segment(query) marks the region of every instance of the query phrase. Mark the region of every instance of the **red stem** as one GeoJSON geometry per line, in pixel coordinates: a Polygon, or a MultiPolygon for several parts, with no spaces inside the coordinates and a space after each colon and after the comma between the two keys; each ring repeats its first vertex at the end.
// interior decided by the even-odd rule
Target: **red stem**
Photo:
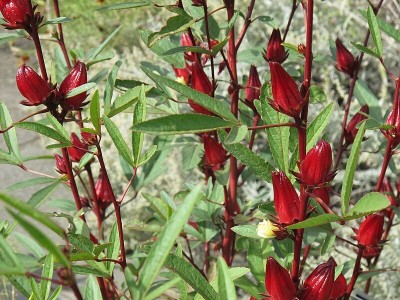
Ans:
{"type": "Polygon", "coordinates": [[[251,0],[249,4],[246,16],[244,22],[243,26],[239,35],[235,46],[236,52],[237,52],[246,34],[249,27],[252,22],[251,18],[253,10],[254,10],[255,0],[251,0]]]}
{"type": "MultiPolygon", "coordinates": [[[[57,39],[60,46],[62,50],[65,60],[67,64],[68,69],[71,69],[71,64],[66,47],[65,45],[63,32],[62,25],[60,22],[58,25],[57,23],[58,31],[58,37],[57,39]]],[[[60,12],[58,0],[53,0],[54,8],[56,15],[57,18],[61,17],[60,16],[60,12]]]]}
{"type": "Polygon", "coordinates": [[[352,291],[353,290],[358,277],[360,273],[360,269],[362,256],[363,254],[364,248],[359,248],[355,264],[352,276],[349,284],[347,287],[347,288],[346,292],[344,296],[344,300],[348,300],[352,291]]]}
{"type": "Polygon", "coordinates": [[[42,78],[46,81],[48,81],[48,77],[45,64],[44,58],[38,33],[38,29],[36,25],[32,26],[31,36],[34,43],[37,55],[38,61],[40,67],[42,78]]]}
{"type": "Polygon", "coordinates": [[[287,25],[285,29],[285,31],[282,40],[285,41],[290,28],[290,26],[294,16],[294,14],[298,6],[297,1],[298,0],[293,0],[292,5],[291,13],[290,14],[287,25]]]}

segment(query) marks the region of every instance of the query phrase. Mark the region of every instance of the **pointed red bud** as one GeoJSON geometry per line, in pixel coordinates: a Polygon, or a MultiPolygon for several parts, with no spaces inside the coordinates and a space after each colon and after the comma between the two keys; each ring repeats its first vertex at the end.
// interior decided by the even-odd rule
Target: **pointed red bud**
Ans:
{"type": "Polygon", "coordinates": [[[372,214],[365,219],[361,224],[357,232],[357,240],[360,245],[368,247],[368,246],[372,247],[377,246],[381,239],[382,238],[384,221],[384,216],[381,214],[372,214]]]}
{"type": "Polygon", "coordinates": [[[345,130],[345,137],[347,144],[351,144],[353,143],[355,138],[358,131],[357,125],[368,117],[363,114],[369,114],[369,109],[368,105],[363,105],[358,113],[355,114],[350,121],[347,126],[345,130]]]}
{"type": "Polygon", "coordinates": [[[338,70],[347,74],[351,77],[353,77],[355,69],[357,64],[355,59],[353,55],[343,44],[339,38],[337,38],[336,41],[336,56],[337,62],[336,67],[338,70]]]}
{"type": "Polygon", "coordinates": [[[311,274],[307,277],[304,283],[303,288],[300,299],[305,300],[324,300],[329,299],[333,286],[334,282],[335,268],[335,263],[332,258],[325,263],[321,264],[315,268],[311,274]]]}
{"type": "Polygon", "coordinates": [[[273,108],[279,112],[293,117],[298,118],[301,112],[305,102],[298,89],[296,83],[293,79],[284,69],[279,63],[274,62],[270,62],[271,80],[273,99],[270,103],[273,108]]]}
{"type": "MultiPolygon", "coordinates": [[[[195,46],[189,34],[190,33],[183,33],[180,37],[180,42],[181,46],[192,47],[190,46],[195,46]]],[[[185,58],[187,61],[194,62],[197,60],[196,53],[188,51],[186,52],[185,53],[185,58]]]]}
{"type": "Polygon", "coordinates": [[[43,103],[49,95],[51,91],[50,85],[41,77],[30,67],[24,64],[18,68],[16,79],[17,86],[20,92],[27,100],[23,102],[23,104],[30,105],[39,105],[43,103]]]}
{"type": "Polygon", "coordinates": [[[274,202],[275,210],[281,223],[284,224],[291,224],[299,219],[300,205],[300,201],[297,193],[290,181],[287,177],[284,172],[278,171],[280,172],[272,172],[272,181],[274,192],[274,202]]]}
{"type": "MultiPolygon", "coordinates": [[[[209,79],[205,73],[202,67],[199,63],[195,62],[192,66],[192,72],[191,87],[196,90],[202,93],[206,94],[210,96],[212,93],[213,89],[211,81],[209,79]]],[[[198,113],[203,114],[209,115],[213,115],[214,114],[201,106],[195,103],[193,100],[189,99],[188,101],[193,110],[198,113]]]]}
{"type": "Polygon", "coordinates": [[[273,29],[271,36],[269,40],[267,48],[263,56],[266,61],[271,62],[283,63],[287,58],[288,54],[285,50],[284,46],[281,45],[283,41],[282,42],[281,34],[279,29],[273,29]]]}
{"type": "MultiPolygon", "coordinates": [[[[87,83],[87,74],[86,65],[81,62],[77,62],[74,67],[70,72],[65,78],[58,89],[65,98],[69,92],[78,87],[82,85],[87,83]]],[[[87,96],[86,92],[77,95],[66,99],[65,100],[66,103],[73,108],[79,108],[84,100],[85,100],[87,96]]]]}
{"type": "Polygon", "coordinates": [[[74,145],[67,148],[70,159],[75,162],[79,162],[81,159],[86,153],[85,149],[87,148],[81,141],[78,136],[74,133],[72,133],[71,135],[71,139],[73,144],[74,145]]]}
{"type": "Polygon", "coordinates": [[[97,136],[95,134],[87,132],[81,131],[82,140],[85,145],[90,145],[88,146],[95,145],[97,142],[97,136]]]}
{"type": "Polygon", "coordinates": [[[0,0],[0,10],[3,17],[7,23],[5,28],[11,29],[15,29],[24,28],[29,25],[28,18],[31,14],[31,4],[29,0],[0,0]]]}
{"type": "Polygon", "coordinates": [[[328,187],[320,187],[322,188],[318,188],[314,189],[312,193],[316,196],[320,198],[329,208],[330,204],[330,200],[329,189],[328,187]]]}
{"type": "Polygon", "coordinates": [[[54,154],[54,156],[56,163],[56,171],[61,174],[67,174],[67,168],[66,163],[64,159],[64,158],[57,154],[54,154]]]}
{"type": "Polygon", "coordinates": [[[322,140],[315,145],[307,154],[304,159],[299,165],[300,174],[295,174],[301,183],[312,186],[317,186],[323,184],[332,180],[335,175],[335,172],[331,172],[332,160],[332,150],[330,144],[322,140]]]}
{"type": "Polygon", "coordinates": [[[112,202],[112,193],[114,193],[110,189],[105,177],[104,173],[101,173],[96,183],[95,189],[98,202],[98,205],[102,213],[104,213],[106,209],[112,202]]]}
{"type": "Polygon", "coordinates": [[[257,69],[254,65],[251,65],[248,81],[247,80],[245,91],[245,99],[248,101],[252,102],[256,99],[260,99],[261,80],[260,82],[259,75],[257,69]]]}
{"type": "Polygon", "coordinates": [[[400,100],[399,102],[390,112],[386,121],[386,124],[393,126],[393,128],[386,130],[383,131],[384,134],[389,141],[392,141],[392,148],[395,148],[400,142],[400,100]]]}
{"type": "Polygon", "coordinates": [[[347,283],[345,278],[343,274],[341,273],[336,279],[333,284],[333,285],[330,296],[329,295],[329,300],[332,300],[341,299],[345,293],[347,288],[347,283]]]}
{"type": "Polygon", "coordinates": [[[279,264],[272,256],[267,259],[266,267],[265,286],[267,291],[273,300],[291,300],[295,299],[296,295],[296,289],[288,271],[279,264]]]}
{"type": "Polygon", "coordinates": [[[217,140],[213,138],[208,135],[204,135],[203,138],[204,145],[205,163],[208,166],[212,167],[213,171],[217,171],[217,170],[221,169],[227,158],[227,153],[225,149],[223,147],[217,140]]]}

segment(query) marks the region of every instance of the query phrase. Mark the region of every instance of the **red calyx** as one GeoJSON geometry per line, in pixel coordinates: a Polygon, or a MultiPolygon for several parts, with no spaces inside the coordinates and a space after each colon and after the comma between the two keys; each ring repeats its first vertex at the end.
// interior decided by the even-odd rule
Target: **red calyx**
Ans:
{"type": "Polygon", "coordinates": [[[112,195],[113,191],[111,190],[110,189],[106,181],[105,174],[101,173],[96,183],[95,189],[98,202],[98,204],[101,214],[104,215],[105,211],[107,208],[112,202],[112,195]]]}
{"type": "Polygon", "coordinates": [[[337,59],[336,67],[338,70],[347,74],[351,77],[353,77],[355,69],[357,65],[357,63],[353,55],[343,44],[339,38],[337,38],[336,41],[336,61],[337,59]]]}
{"type": "Polygon", "coordinates": [[[204,135],[203,137],[204,147],[204,157],[205,165],[211,167],[213,171],[216,171],[222,168],[222,167],[226,161],[227,157],[227,153],[226,151],[221,144],[217,140],[213,138],[208,135],[204,135]]]}
{"type": "Polygon", "coordinates": [[[57,154],[54,154],[54,156],[56,163],[56,169],[55,169],[58,173],[63,174],[67,174],[67,170],[66,163],[64,159],[64,158],[57,154]]]}
{"type": "Polygon", "coordinates": [[[394,126],[388,130],[382,130],[382,131],[387,139],[392,142],[392,148],[395,148],[400,142],[400,103],[397,103],[394,108],[390,112],[386,121],[386,124],[389,125],[394,126]]]}
{"type": "Polygon", "coordinates": [[[19,67],[17,72],[16,79],[17,86],[20,92],[27,100],[22,102],[22,104],[30,106],[35,106],[44,103],[46,99],[50,94],[52,90],[49,84],[30,67],[24,64],[19,67]]]}
{"type": "Polygon", "coordinates": [[[281,37],[280,30],[278,29],[273,29],[272,33],[267,46],[266,50],[263,55],[264,59],[269,62],[276,62],[281,64],[282,63],[287,59],[288,55],[287,50],[286,52],[284,46],[281,45],[283,41],[281,37]]]}
{"type": "Polygon", "coordinates": [[[368,105],[363,105],[358,113],[355,114],[350,121],[347,126],[345,130],[345,139],[347,144],[351,144],[353,143],[355,138],[358,131],[357,125],[368,117],[364,115],[369,113],[369,109],[368,105]]]}
{"type": "Polygon", "coordinates": [[[0,0],[0,10],[3,16],[6,21],[5,27],[8,29],[23,29],[29,27],[29,20],[32,16],[31,17],[32,11],[32,3],[28,0],[0,0]]]}
{"type": "Polygon", "coordinates": [[[273,100],[270,101],[270,105],[277,111],[295,118],[298,119],[305,103],[304,99],[301,95],[297,87],[296,83],[293,79],[284,69],[279,63],[274,62],[270,62],[271,80],[272,92],[273,96],[273,100]]]}
{"type": "Polygon", "coordinates": [[[315,145],[307,154],[302,162],[298,164],[299,168],[299,173],[294,173],[300,182],[307,185],[312,186],[317,186],[322,185],[332,180],[335,175],[335,171],[331,172],[332,160],[332,150],[330,144],[322,140],[315,145]]]}
{"type": "Polygon", "coordinates": [[[67,150],[71,160],[75,162],[79,162],[81,159],[86,153],[85,149],[87,149],[87,148],[81,141],[78,136],[74,133],[71,134],[71,138],[73,145],[73,146],[67,148],[67,150]]]}
{"type": "Polygon", "coordinates": [[[358,240],[358,244],[367,247],[372,247],[377,246],[381,239],[382,238],[384,221],[384,216],[381,214],[372,214],[365,219],[360,225],[359,229],[357,231],[357,235],[356,239],[358,240]]]}
{"type": "MultiPolygon", "coordinates": [[[[189,34],[188,32],[184,33],[180,36],[180,42],[181,46],[186,46],[188,47],[195,46],[189,34]]],[[[197,60],[197,54],[193,52],[188,51],[186,52],[185,53],[185,58],[187,61],[194,62],[197,60]]]]}
{"type": "Polygon", "coordinates": [[[295,299],[296,295],[296,289],[288,271],[279,264],[273,257],[269,257],[267,260],[266,266],[265,287],[271,298],[275,300],[291,300],[295,299]]]}
{"type": "Polygon", "coordinates": [[[245,91],[245,99],[248,101],[252,102],[256,99],[260,99],[261,80],[260,82],[259,75],[257,69],[254,65],[251,65],[248,81],[247,80],[245,91]]]}
{"type": "MultiPolygon", "coordinates": [[[[69,92],[78,87],[82,85],[87,83],[87,74],[86,65],[81,62],[77,62],[74,67],[70,72],[65,78],[61,84],[59,90],[63,97],[66,97],[69,92]]],[[[69,98],[66,98],[65,101],[69,106],[75,109],[80,107],[87,96],[86,92],[77,95],[69,98]]]]}
{"type": "Polygon", "coordinates": [[[336,264],[331,257],[326,263],[321,264],[315,268],[311,274],[307,277],[305,281],[299,298],[303,300],[324,300],[329,299],[334,283],[335,267],[336,264]]]}
{"type": "Polygon", "coordinates": [[[317,188],[313,190],[312,194],[320,198],[328,207],[330,206],[330,202],[329,187],[320,187],[322,188],[317,188]]]}
{"type": "Polygon", "coordinates": [[[278,171],[280,172],[272,172],[272,181],[274,192],[274,202],[275,210],[279,219],[282,224],[291,224],[299,219],[300,207],[300,201],[297,193],[290,181],[287,177],[284,172],[278,171]]]}
{"type": "MultiPolygon", "coordinates": [[[[202,67],[199,63],[195,62],[192,66],[192,72],[191,87],[196,90],[200,92],[208,95],[211,96],[213,91],[212,83],[211,82],[205,73],[202,67]]],[[[214,114],[201,106],[195,103],[193,100],[189,99],[188,101],[193,110],[198,113],[203,114],[209,115],[213,115],[214,114]]]]}

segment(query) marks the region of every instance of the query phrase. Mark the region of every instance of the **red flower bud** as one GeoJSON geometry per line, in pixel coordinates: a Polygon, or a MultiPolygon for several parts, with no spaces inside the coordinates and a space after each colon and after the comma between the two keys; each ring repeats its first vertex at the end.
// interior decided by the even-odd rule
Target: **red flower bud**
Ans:
{"type": "Polygon", "coordinates": [[[358,244],[366,247],[372,247],[377,246],[381,239],[383,233],[384,217],[382,214],[372,214],[365,219],[360,225],[359,229],[357,231],[357,235],[356,239],[358,240],[358,244]]]}
{"type": "Polygon", "coordinates": [[[279,63],[274,62],[270,62],[271,80],[273,99],[269,104],[277,111],[295,118],[298,118],[301,112],[305,102],[298,89],[296,83],[293,79],[284,69],[279,63]]]}
{"type": "Polygon", "coordinates": [[[322,140],[315,145],[307,154],[302,162],[298,164],[300,173],[294,173],[300,182],[307,185],[313,186],[317,186],[323,184],[332,180],[335,175],[335,172],[330,172],[332,164],[332,150],[330,144],[322,140]]]}
{"type": "Polygon", "coordinates": [[[30,67],[24,64],[18,68],[16,79],[17,86],[20,92],[27,100],[22,102],[23,104],[31,106],[34,105],[39,105],[44,102],[51,92],[51,88],[49,84],[41,77],[30,67]]]}
{"type": "Polygon", "coordinates": [[[87,132],[81,131],[81,135],[83,143],[90,146],[96,144],[97,140],[97,136],[95,134],[87,132]]]}
{"type": "MultiPolygon", "coordinates": [[[[392,206],[396,206],[398,205],[396,200],[395,197],[393,189],[387,177],[385,177],[382,183],[381,187],[380,192],[386,194],[390,202],[391,207],[392,206]]],[[[390,209],[389,207],[388,209],[390,209]]]]}
{"type": "Polygon", "coordinates": [[[258,72],[255,66],[251,65],[248,81],[247,80],[245,91],[245,99],[248,101],[252,102],[256,99],[260,99],[260,93],[261,83],[258,72]]]}
{"type": "MultiPolygon", "coordinates": [[[[190,46],[195,46],[189,34],[190,33],[183,33],[180,37],[180,42],[181,46],[192,47],[190,46]]],[[[197,54],[193,52],[188,51],[186,52],[185,53],[185,58],[187,61],[194,62],[197,60],[197,54]]]]}
{"type": "Polygon", "coordinates": [[[54,156],[56,163],[56,167],[55,169],[58,173],[63,174],[67,174],[67,168],[66,163],[64,159],[64,158],[57,154],[54,154],[54,156]]]}
{"type": "MultiPolygon", "coordinates": [[[[59,88],[60,92],[65,98],[69,92],[78,87],[82,85],[87,83],[87,74],[86,65],[79,61],[65,78],[61,84],[59,88]]],[[[86,91],[78,95],[65,99],[65,103],[66,103],[73,108],[79,108],[84,100],[85,100],[87,96],[86,91]]]]}
{"type": "Polygon", "coordinates": [[[268,257],[266,265],[265,286],[267,291],[273,300],[291,300],[295,299],[296,295],[296,289],[288,271],[284,268],[272,257],[268,257]]]}
{"type": "Polygon", "coordinates": [[[98,207],[103,215],[106,209],[112,202],[112,195],[113,191],[110,189],[105,177],[104,173],[101,173],[96,183],[95,189],[98,202],[98,207]]]}
{"type": "Polygon", "coordinates": [[[204,147],[205,161],[205,165],[208,166],[212,167],[212,170],[215,171],[221,169],[227,158],[227,153],[225,149],[223,147],[217,140],[213,138],[208,135],[204,135],[203,137],[204,147]]]}
{"type": "Polygon", "coordinates": [[[311,274],[307,277],[304,283],[303,288],[300,299],[303,300],[324,300],[329,299],[333,286],[334,282],[335,268],[335,263],[331,257],[326,263],[321,264],[315,268],[311,274]]]}
{"type": "Polygon", "coordinates": [[[0,0],[0,10],[3,17],[7,23],[5,28],[12,29],[19,29],[24,28],[29,25],[28,19],[31,15],[31,4],[29,0],[0,0]]]}
{"type": "MultiPolygon", "coordinates": [[[[216,46],[219,42],[218,40],[212,39],[210,41],[210,45],[209,47],[208,43],[201,43],[200,46],[205,49],[207,50],[211,49],[216,46]]],[[[202,64],[205,65],[210,58],[211,56],[210,54],[203,54],[202,59],[202,64]]],[[[212,56],[214,57],[216,56],[214,55],[212,56]]]]}
{"type": "Polygon", "coordinates": [[[329,189],[328,187],[320,187],[322,188],[318,188],[314,189],[312,193],[316,196],[320,198],[329,208],[330,204],[330,200],[329,189]]]}
{"type": "Polygon", "coordinates": [[[345,293],[347,288],[347,283],[345,278],[343,274],[341,273],[336,279],[333,284],[333,285],[329,298],[329,300],[332,300],[341,299],[345,293]]]}
{"type": "Polygon", "coordinates": [[[287,59],[288,55],[288,54],[285,50],[284,46],[281,45],[283,41],[281,37],[280,30],[278,29],[273,29],[272,33],[269,40],[267,48],[263,55],[265,60],[269,62],[276,62],[281,64],[282,63],[287,59]]]}
{"type": "Polygon", "coordinates": [[[72,133],[71,135],[71,139],[73,144],[74,145],[67,148],[70,159],[75,162],[79,162],[81,159],[86,153],[85,149],[87,149],[87,148],[81,141],[78,136],[74,133],[72,133]]]}
{"type": "Polygon", "coordinates": [[[383,130],[383,132],[387,139],[392,142],[392,148],[395,148],[400,142],[400,103],[397,103],[396,108],[395,106],[390,112],[386,121],[386,124],[393,126],[394,127],[387,130],[383,130]]]}
{"type": "Polygon", "coordinates": [[[283,172],[279,171],[280,172],[272,172],[272,181],[274,192],[274,202],[275,210],[281,223],[284,224],[291,224],[299,219],[300,205],[300,201],[297,193],[290,181],[287,177],[283,172]]]}
{"type": "Polygon", "coordinates": [[[337,62],[336,67],[338,70],[347,74],[351,77],[353,77],[355,69],[357,65],[357,63],[353,55],[342,43],[338,37],[336,40],[336,56],[337,62]]]}
{"type": "Polygon", "coordinates": [[[369,109],[368,105],[363,105],[358,113],[355,114],[350,121],[347,126],[345,130],[345,137],[347,144],[352,144],[358,131],[357,125],[361,122],[368,118],[363,114],[367,114],[369,113],[369,109]]]}
{"type": "MultiPolygon", "coordinates": [[[[199,63],[195,62],[192,66],[192,74],[191,87],[196,90],[202,93],[209,95],[211,95],[213,90],[212,84],[211,82],[205,73],[202,67],[199,63]]],[[[198,113],[203,114],[209,115],[213,115],[214,114],[201,106],[195,103],[193,100],[189,99],[188,101],[193,110],[198,113]]]]}

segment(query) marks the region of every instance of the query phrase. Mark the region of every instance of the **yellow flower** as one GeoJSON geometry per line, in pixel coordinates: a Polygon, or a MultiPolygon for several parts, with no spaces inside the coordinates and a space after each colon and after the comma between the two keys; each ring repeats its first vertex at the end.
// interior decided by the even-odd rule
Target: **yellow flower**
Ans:
{"type": "Polygon", "coordinates": [[[257,227],[257,235],[263,238],[275,238],[276,236],[277,235],[273,232],[275,231],[279,231],[279,228],[273,224],[270,220],[265,220],[261,222],[260,222],[257,227]]]}

